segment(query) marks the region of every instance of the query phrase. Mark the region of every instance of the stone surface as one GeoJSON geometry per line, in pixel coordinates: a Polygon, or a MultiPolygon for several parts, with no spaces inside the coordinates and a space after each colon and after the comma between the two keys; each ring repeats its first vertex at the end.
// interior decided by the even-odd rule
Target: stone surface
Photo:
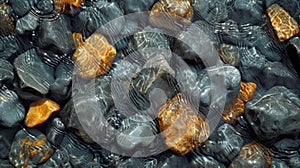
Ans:
{"type": "Polygon", "coordinates": [[[296,136],[300,131],[299,120],[300,122],[300,101],[298,96],[293,93],[288,89],[282,86],[278,86],[272,88],[262,96],[254,99],[246,104],[246,109],[245,114],[246,118],[250,124],[260,141],[268,145],[273,143],[277,140],[282,136],[296,136]]]}
{"type": "Polygon", "coordinates": [[[60,110],[60,106],[55,102],[49,99],[41,99],[31,103],[27,114],[26,117],[26,126],[29,127],[34,127],[38,125],[43,124],[51,115],[59,110],[60,110]]]}
{"type": "Polygon", "coordinates": [[[225,168],[225,166],[221,163],[220,163],[212,157],[208,156],[194,156],[196,157],[192,159],[190,163],[192,168],[205,168],[209,167],[220,168],[225,168]]]}
{"type": "Polygon", "coordinates": [[[62,13],[67,13],[74,12],[75,9],[80,7],[81,3],[85,2],[83,1],[85,0],[55,0],[53,1],[55,9],[56,10],[62,13]]]}
{"type": "Polygon", "coordinates": [[[42,62],[38,56],[35,49],[31,49],[20,55],[14,60],[14,66],[18,76],[20,80],[19,82],[20,88],[24,91],[27,89],[31,89],[40,94],[44,95],[48,93],[50,86],[54,81],[53,74],[53,70],[42,62]]]}
{"type": "Polygon", "coordinates": [[[151,10],[151,6],[154,4],[155,0],[142,0],[138,1],[132,0],[126,0],[118,2],[120,3],[120,7],[124,10],[125,14],[134,13],[138,12],[147,11],[151,10]]]}
{"type": "Polygon", "coordinates": [[[38,167],[45,168],[56,167],[71,168],[72,168],[72,166],[70,162],[68,161],[70,160],[68,154],[65,152],[60,150],[56,150],[50,158],[43,164],[38,167]]]}
{"type": "Polygon", "coordinates": [[[16,134],[10,150],[9,159],[12,164],[16,167],[24,167],[33,166],[33,167],[44,162],[50,158],[54,152],[46,138],[46,136],[39,131],[35,129],[22,129],[16,134]]]}
{"type": "Polygon", "coordinates": [[[202,144],[207,140],[210,134],[210,130],[209,125],[205,122],[203,117],[195,112],[189,104],[182,99],[181,94],[177,94],[172,100],[167,101],[165,105],[162,106],[158,111],[158,120],[160,129],[165,140],[166,145],[170,147],[173,151],[179,154],[183,155],[202,144]]]}
{"type": "Polygon", "coordinates": [[[0,58],[0,80],[1,82],[6,81],[12,81],[14,78],[14,73],[12,64],[8,61],[0,58]]]}
{"type": "Polygon", "coordinates": [[[73,61],[75,61],[75,69],[78,74],[83,78],[87,78],[87,79],[96,77],[102,75],[106,73],[110,70],[111,66],[116,54],[116,52],[115,48],[111,45],[109,43],[103,35],[96,33],[92,35],[84,42],[84,44],[83,45],[78,47],[73,55],[73,61]]]}
{"type": "Polygon", "coordinates": [[[235,99],[225,106],[224,111],[223,109],[222,116],[223,120],[229,123],[235,123],[237,120],[238,116],[239,116],[244,113],[244,104],[251,100],[256,90],[256,84],[251,82],[241,82],[240,85],[240,90],[238,95],[236,99],[235,99]]]}
{"type": "Polygon", "coordinates": [[[182,30],[186,25],[190,24],[190,22],[193,16],[193,8],[192,8],[190,0],[159,0],[159,1],[155,3],[152,7],[150,17],[149,19],[152,25],[156,27],[168,29],[173,30],[182,30]]]}
{"type": "Polygon", "coordinates": [[[15,13],[19,16],[21,17],[22,16],[26,14],[31,8],[32,5],[33,7],[33,0],[26,0],[22,1],[16,0],[10,0],[10,3],[13,9],[14,13],[15,13]]]}
{"type": "Polygon", "coordinates": [[[300,65],[300,38],[298,37],[294,37],[290,39],[288,43],[287,48],[288,55],[290,59],[292,64],[293,64],[293,66],[297,72],[299,77],[300,75],[300,67],[299,69],[300,65]]]}
{"type": "Polygon", "coordinates": [[[217,137],[215,138],[210,139],[204,143],[205,144],[199,148],[204,152],[204,154],[211,156],[217,160],[218,161],[222,163],[228,164],[232,162],[233,160],[238,154],[242,147],[244,143],[243,139],[235,129],[230,125],[225,123],[218,128],[217,133],[217,137]]]}
{"type": "Polygon", "coordinates": [[[24,119],[25,115],[25,109],[23,106],[23,105],[15,92],[6,88],[7,87],[2,87],[0,90],[0,114],[0,124],[7,127],[11,127],[15,126],[24,119]]]}
{"type": "Polygon", "coordinates": [[[290,16],[288,12],[287,12],[281,7],[277,4],[273,4],[273,5],[269,7],[266,11],[270,19],[272,25],[280,42],[284,41],[299,33],[299,29],[298,24],[295,19],[290,16]]]}
{"type": "Polygon", "coordinates": [[[240,51],[238,46],[236,46],[228,44],[222,44],[220,48],[220,56],[224,62],[232,66],[236,66],[235,67],[239,65],[241,57],[240,51]]]}
{"type": "Polygon", "coordinates": [[[232,168],[239,168],[258,167],[256,168],[263,167],[270,167],[272,163],[272,159],[270,154],[269,151],[268,152],[266,148],[264,148],[255,142],[253,142],[243,146],[237,158],[231,163],[229,167],[232,168]]]}

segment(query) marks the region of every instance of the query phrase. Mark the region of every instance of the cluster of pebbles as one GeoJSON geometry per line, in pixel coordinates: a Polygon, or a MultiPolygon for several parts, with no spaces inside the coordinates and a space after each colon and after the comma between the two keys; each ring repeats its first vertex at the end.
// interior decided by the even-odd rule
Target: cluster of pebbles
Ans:
{"type": "Polygon", "coordinates": [[[166,168],[177,167],[246,168],[251,167],[300,168],[300,40],[299,36],[300,4],[299,0],[93,0],[0,0],[0,168],[19,167],[73,167],[77,168],[124,167],[166,168]],[[207,66],[204,58],[216,56],[219,61],[217,66],[207,66]],[[83,110],[91,128],[86,129],[78,110],[83,110]],[[224,90],[217,90],[219,86],[214,79],[221,76],[224,81],[224,90]],[[218,118],[215,128],[206,119],[213,115],[218,118]],[[118,22],[103,31],[98,31],[105,25],[115,20],[118,22]],[[84,95],[89,91],[95,93],[90,98],[84,95]],[[223,100],[224,106],[216,107],[223,100]],[[125,37],[113,42],[116,37],[125,37]],[[98,119],[102,115],[106,122],[98,119]],[[189,44],[195,44],[199,51],[189,44]],[[212,106],[215,113],[209,113],[212,106]],[[156,48],[149,52],[146,48],[156,48]],[[163,32],[176,32],[171,35],[163,32]],[[102,143],[97,142],[99,136],[102,143]]]}

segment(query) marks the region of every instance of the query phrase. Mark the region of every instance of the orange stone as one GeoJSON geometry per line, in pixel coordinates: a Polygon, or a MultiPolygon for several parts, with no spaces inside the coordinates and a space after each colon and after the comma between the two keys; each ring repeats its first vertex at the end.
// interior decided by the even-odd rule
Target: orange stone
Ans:
{"type": "Polygon", "coordinates": [[[23,149],[19,151],[22,153],[20,153],[20,157],[25,157],[24,161],[24,165],[21,167],[25,167],[30,166],[31,162],[29,161],[30,159],[42,154],[42,156],[40,160],[37,162],[41,163],[45,162],[47,160],[51,157],[54,152],[54,150],[53,149],[49,149],[43,153],[42,153],[43,149],[41,147],[45,145],[47,140],[46,139],[46,138],[37,139],[33,141],[32,141],[27,137],[21,140],[21,142],[20,149],[23,149]]]}
{"type": "Polygon", "coordinates": [[[240,117],[241,113],[242,115],[244,111],[244,102],[239,98],[234,99],[233,101],[226,105],[222,114],[222,116],[223,120],[227,122],[232,124],[236,122],[239,115],[240,117]]]}
{"type": "Polygon", "coordinates": [[[38,100],[30,104],[30,107],[26,117],[26,126],[29,127],[34,127],[37,125],[44,123],[53,113],[58,111],[59,109],[60,111],[60,106],[55,102],[51,100],[47,99],[40,99],[42,100],[38,100]]]}
{"type": "Polygon", "coordinates": [[[76,47],[83,46],[84,45],[83,38],[81,33],[73,33],[72,36],[72,38],[76,47]]]}
{"type": "Polygon", "coordinates": [[[83,4],[84,0],[53,0],[54,5],[55,9],[56,10],[62,13],[68,13],[74,9],[79,8],[82,2],[83,4]]]}
{"type": "Polygon", "coordinates": [[[160,129],[165,140],[166,145],[173,151],[179,154],[183,155],[202,144],[207,140],[210,134],[210,129],[208,123],[205,122],[204,117],[200,115],[195,111],[192,108],[188,103],[183,100],[181,94],[179,94],[172,99],[166,102],[158,111],[158,120],[160,129]]]}
{"type": "Polygon", "coordinates": [[[6,4],[0,4],[0,34],[7,36],[8,35],[12,35],[16,33],[15,28],[14,19],[10,15],[12,9],[11,9],[10,5],[6,4]]]}
{"type": "Polygon", "coordinates": [[[277,35],[279,41],[281,42],[291,38],[293,36],[299,33],[299,29],[298,24],[295,19],[291,17],[289,13],[287,12],[281,7],[277,4],[273,4],[273,5],[269,7],[266,11],[269,17],[274,30],[277,35]]]}
{"type": "Polygon", "coordinates": [[[266,167],[270,168],[272,164],[272,160],[271,153],[267,148],[256,142],[252,142],[243,146],[239,153],[239,154],[235,159],[230,165],[229,167],[232,168],[251,167],[266,167]]]}
{"type": "Polygon", "coordinates": [[[181,30],[187,25],[191,23],[191,20],[193,16],[193,9],[190,0],[159,0],[158,2],[154,4],[151,10],[150,17],[149,19],[152,25],[153,25],[160,28],[164,28],[172,30],[181,30]]]}
{"type": "Polygon", "coordinates": [[[97,33],[93,33],[82,45],[81,40],[76,39],[80,35],[73,35],[73,36],[76,40],[75,44],[79,45],[74,54],[73,55],[73,60],[75,63],[76,72],[83,78],[88,79],[97,77],[106,73],[110,70],[112,64],[116,54],[116,49],[111,45],[109,43],[106,38],[102,35],[97,33]]]}
{"type": "Polygon", "coordinates": [[[238,97],[241,99],[245,102],[247,102],[251,100],[252,99],[257,87],[255,83],[251,82],[241,82],[240,85],[240,91],[238,97]]]}
{"type": "Polygon", "coordinates": [[[256,90],[256,84],[252,82],[241,82],[240,85],[240,90],[237,98],[232,101],[228,104],[226,105],[222,113],[222,116],[223,120],[227,122],[232,124],[236,122],[238,117],[244,113],[244,109],[245,103],[251,100],[256,90]]]}

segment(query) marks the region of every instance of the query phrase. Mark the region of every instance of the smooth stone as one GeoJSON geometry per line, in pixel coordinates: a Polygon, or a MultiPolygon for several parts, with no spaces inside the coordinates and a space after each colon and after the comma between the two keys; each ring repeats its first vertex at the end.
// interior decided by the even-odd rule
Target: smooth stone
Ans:
{"type": "Polygon", "coordinates": [[[156,151],[155,150],[155,148],[160,147],[160,144],[153,144],[156,143],[156,139],[154,136],[159,133],[156,123],[152,121],[143,121],[142,117],[145,117],[143,116],[138,115],[136,116],[132,116],[123,120],[121,126],[116,134],[116,142],[117,144],[120,148],[120,153],[124,153],[124,155],[129,156],[138,156],[142,154],[147,154],[146,152],[156,151]]]}
{"type": "Polygon", "coordinates": [[[21,54],[15,59],[14,64],[15,69],[20,80],[19,83],[20,87],[22,90],[31,89],[43,95],[47,94],[51,85],[54,81],[53,74],[53,70],[42,62],[34,49],[31,49],[21,54]]]}
{"type": "Polygon", "coordinates": [[[65,127],[63,123],[60,118],[56,117],[57,118],[53,118],[48,124],[48,126],[46,130],[46,135],[49,142],[55,146],[59,146],[64,137],[65,133],[65,127]]]}
{"type": "Polygon", "coordinates": [[[299,77],[300,75],[300,38],[298,37],[294,37],[290,39],[287,46],[288,57],[290,58],[291,62],[293,65],[298,74],[299,77]]]}
{"type": "Polygon", "coordinates": [[[13,54],[17,53],[20,49],[19,42],[16,37],[17,36],[4,36],[2,37],[1,35],[0,40],[0,58],[5,59],[6,59],[10,58],[13,54]]]}
{"type": "Polygon", "coordinates": [[[33,5],[34,1],[33,3],[33,0],[21,0],[23,1],[17,0],[11,0],[9,1],[13,9],[14,13],[15,13],[20,17],[24,15],[29,12],[29,11],[33,5]]]}
{"type": "Polygon", "coordinates": [[[119,17],[123,17],[123,12],[115,2],[109,3],[111,2],[100,1],[96,1],[98,2],[94,2],[83,11],[81,12],[77,15],[76,16],[73,21],[73,26],[76,31],[82,33],[83,37],[87,37],[89,36],[106,23],[115,19],[119,18],[118,23],[114,22],[111,24],[106,26],[106,28],[100,30],[100,33],[110,36],[117,34],[121,32],[125,23],[125,19],[119,17]],[[85,22],[88,20],[90,22],[85,22]]]}
{"type": "Polygon", "coordinates": [[[256,48],[252,47],[253,48],[240,48],[241,59],[240,60],[239,71],[240,69],[242,79],[246,81],[255,81],[255,80],[261,73],[264,67],[266,60],[264,56],[258,51],[257,52],[256,48]]]}
{"type": "Polygon", "coordinates": [[[64,151],[60,150],[56,150],[52,156],[43,164],[38,167],[44,168],[55,167],[72,168],[72,166],[70,162],[68,161],[70,160],[69,157],[68,153],[67,153],[64,151]]]}
{"type": "Polygon", "coordinates": [[[220,163],[212,157],[208,156],[193,156],[195,157],[191,160],[190,164],[192,168],[205,168],[209,167],[220,168],[225,168],[225,166],[221,163],[220,163]]]}
{"type": "Polygon", "coordinates": [[[36,30],[39,25],[38,20],[40,19],[31,13],[28,13],[21,18],[17,20],[16,25],[16,30],[18,34],[23,34],[27,31],[32,31],[36,30]]]}
{"type": "Polygon", "coordinates": [[[39,26],[37,32],[38,39],[37,40],[37,44],[40,48],[48,50],[49,50],[50,47],[53,52],[63,54],[67,54],[71,52],[74,48],[75,47],[72,39],[72,35],[70,21],[67,17],[63,15],[59,15],[58,18],[57,18],[50,20],[42,20],[39,24],[39,26]]]}
{"type": "Polygon", "coordinates": [[[112,151],[109,151],[104,148],[99,151],[100,159],[101,157],[100,162],[103,167],[111,168],[109,167],[115,167],[121,163],[122,163],[123,160],[125,160],[125,157],[111,152],[112,151]]]}
{"type": "Polygon", "coordinates": [[[15,92],[11,90],[8,90],[6,87],[2,87],[0,91],[0,109],[1,107],[0,114],[0,124],[6,127],[11,127],[15,126],[25,118],[25,109],[22,104],[22,103],[15,92]]]}
{"type": "Polygon", "coordinates": [[[231,7],[231,1],[227,1],[209,0],[201,1],[195,0],[191,0],[191,3],[195,12],[194,20],[195,19],[203,19],[211,23],[221,22],[226,20],[229,18],[231,7]]]}
{"type": "Polygon", "coordinates": [[[262,4],[263,3],[262,0],[255,0],[251,1],[243,0],[234,0],[233,5],[233,10],[230,16],[230,18],[236,21],[240,24],[250,24],[248,23],[255,24],[260,24],[262,20],[262,15],[263,17],[264,12],[262,4]]]}
{"type": "Polygon", "coordinates": [[[124,14],[135,13],[144,11],[148,11],[151,10],[151,6],[153,5],[156,0],[142,0],[138,1],[132,0],[123,0],[125,1],[120,1],[119,3],[121,8],[124,10],[124,14]]]}
{"type": "Polygon", "coordinates": [[[45,162],[46,161],[51,157],[54,152],[54,151],[51,147],[50,143],[47,141],[46,136],[36,129],[23,129],[19,131],[18,131],[14,138],[14,140],[12,143],[9,155],[9,159],[12,164],[16,167],[24,167],[31,166],[35,167],[40,164],[45,162]]]}
{"type": "Polygon", "coordinates": [[[293,71],[279,62],[267,62],[264,66],[262,71],[262,75],[259,76],[260,80],[263,84],[265,89],[267,89],[267,90],[273,87],[274,86],[284,86],[288,88],[288,89],[292,89],[293,91],[298,92],[299,90],[300,81],[296,73],[296,72],[293,71]]]}
{"type": "Polygon", "coordinates": [[[157,160],[153,158],[149,157],[150,158],[137,158],[133,157],[128,159],[127,159],[123,161],[119,164],[118,164],[117,168],[129,168],[127,167],[136,168],[142,168],[140,167],[147,168],[156,168],[157,166],[157,160]]]}
{"type": "Polygon", "coordinates": [[[6,81],[12,81],[14,78],[14,70],[13,70],[14,68],[12,64],[8,61],[0,58],[0,80],[1,82],[6,81]]]}
{"type": "Polygon", "coordinates": [[[71,61],[63,61],[56,67],[55,72],[55,79],[54,83],[50,86],[50,94],[53,99],[58,102],[61,102],[68,99],[69,97],[68,93],[70,89],[70,85],[72,80],[73,74],[73,63],[72,65],[71,61]]]}
{"type": "Polygon", "coordinates": [[[282,56],[284,52],[284,46],[281,44],[277,43],[272,35],[268,30],[266,27],[255,25],[248,24],[238,25],[238,23],[232,20],[227,20],[227,21],[220,23],[214,24],[214,28],[213,28],[215,33],[220,39],[222,43],[233,44],[238,46],[247,47],[249,48],[254,47],[263,55],[269,60],[272,61],[280,61],[282,56]]]}
{"type": "Polygon", "coordinates": [[[65,135],[62,141],[60,146],[60,150],[64,151],[68,156],[69,158],[69,160],[72,166],[77,167],[83,167],[88,164],[88,163],[93,161],[94,157],[94,156],[93,152],[89,146],[78,139],[74,134],[70,133],[69,133],[65,135]]]}
{"type": "Polygon", "coordinates": [[[244,143],[243,139],[235,129],[231,125],[227,124],[222,124],[218,129],[217,134],[217,138],[209,139],[201,148],[202,151],[206,154],[213,157],[220,162],[227,164],[231,163],[239,153],[244,143]]]}
{"type": "Polygon", "coordinates": [[[246,104],[245,116],[255,133],[259,140],[267,145],[274,143],[284,135],[287,136],[297,136],[300,131],[299,120],[300,122],[300,102],[299,97],[290,90],[282,86],[277,86],[272,88],[268,91],[262,96],[254,99],[246,104]]]}
{"type": "MultiPolygon", "coordinates": [[[[11,128],[6,128],[0,127],[0,150],[1,148],[0,155],[0,159],[8,159],[9,155],[10,147],[11,147],[11,143],[13,140],[15,134],[18,130],[18,128],[17,127],[11,128]]],[[[2,167],[1,165],[0,167],[2,167]]]]}
{"type": "Polygon", "coordinates": [[[41,0],[36,4],[38,5],[36,5],[38,9],[42,11],[46,14],[48,14],[54,10],[54,5],[53,7],[52,1],[46,0],[41,0]]]}
{"type": "Polygon", "coordinates": [[[104,116],[107,121],[110,125],[116,129],[119,129],[122,125],[122,121],[127,117],[115,107],[112,107],[108,112],[104,114],[104,116]]]}
{"type": "Polygon", "coordinates": [[[267,167],[271,167],[272,161],[272,159],[268,150],[269,149],[264,148],[255,142],[253,142],[243,146],[239,154],[233,161],[229,166],[229,168],[245,168],[252,167],[256,168],[267,167]]]}

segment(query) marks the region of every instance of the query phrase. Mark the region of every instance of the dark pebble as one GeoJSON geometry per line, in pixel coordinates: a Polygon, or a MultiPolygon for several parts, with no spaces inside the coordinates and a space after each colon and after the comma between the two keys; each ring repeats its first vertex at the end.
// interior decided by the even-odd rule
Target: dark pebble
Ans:
{"type": "Polygon", "coordinates": [[[6,59],[10,58],[13,54],[17,53],[20,49],[20,46],[18,45],[18,41],[16,37],[17,36],[0,36],[0,58],[5,59],[6,59]]]}
{"type": "Polygon", "coordinates": [[[52,156],[43,164],[38,167],[45,168],[56,167],[71,168],[72,168],[70,161],[69,163],[70,158],[69,160],[69,155],[64,151],[60,150],[56,150],[52,156]]]}
{"type": "Polygon", "coordinates": [[[142,0],[138,1],[132,0],[126,0],[118,2],[120,3],[120,7],[124,10],[125,14],[140,12],[145,11],[150,11],[152,6],[155,2],[157,0],[142,0]]]}
{"type": "Polygon", "coordinates": [[[291,62],[293,65],[298,74],[299,77],[300,75],[300,38],[298,37],[294,37],[290,39],[287,46],[287,50],[289,58],[290,58],[291,62]]]}
{"type": "Polygon", "coordinates": [[[63,139],[66,132],[65,131],[65,127],[60,118],[57,117],[52,119],[51,120],[48,124],[47,130],[46,131],[46,135],[49,142],[55,146],[58,147],[63,139]]]}
{"type": "Polygon", "coordinates": [[[24,16],[25,14],[29,12],[29,11],[33,5],[34,1],[32,0],[21,0],[23,1],[17,0],[10,0],[10,3],[13,9],[14,13],[15,13],[20,17],[24,16]]]}
{"type": "Polygon", "coordinates": [[[300,131],[299,120],[300,122],[300,101],[298,96],[293,93],[288,89],[282,86],[272,87],[266,94],[259,98],[255,98],[251,101],[246,104],[246,108],[245,113],[246,118],[250,123],[252,128],[260,140],[267,145],[269,145],[275,142],[282,136],[296,136],[300,131]]]}
{"type": "Polygon", "coordinates": [[[192,168],[206,168],[210,167],[217,168],[225,168],[225,166],[221,163],[220,163],[212,157],[208,156],[204,156],[198,155],[200,156],[194,156],[196,157],[192,159],[190,163],[192,168]]]}
{"type": "Polygon", "coordinates": [[[1,110],[0,111],[0,124],[7,127],[12,127],[16,125],[25,118],[25,109],[22,104],[20,100],[15,92],[11,90],[9,90],[5,87],[4,87],[0,89],[0,98],[1,96],[0,106],[1,110]]]}
{"type": "Polygon", "coordinates": [[[10,164],[9,160],[4,160],[0,159],[0,167],[3,168],[14,168],[14,166],[10,164]]]}
{"type": "Polygon", "coordinates": [[[0,58],[0,82],[7,81],[12,81],[14,78],[14,73],[13,68],[14,68],[12,64],[8,61],[0,58]]]}
{"type": "Polygon", "coordinates": [[[35,50],[36,49],[31,49],[20,55],[15,59],[14,64],[15,69],[20,80],[19,82],[20,88],[24,90],[23,91],[27,89],[31,89],[40,94],[43,95],[47,94],[52,83],[54,82],[53,71],[51,68],[44,64],[38,56],[35,50]]]}
{"type": "MultiPolygon", "coordinates": [[[[19,130],[15,127],[16,128],[5,128],[1,127],[0,134],[0,158],[3,159],[8,159],[9,155],[9,154],[11,143],[13,140],[15,133],[19,130]]],[[[0,167],[2,167],[1,165],[0,167]]]]}

